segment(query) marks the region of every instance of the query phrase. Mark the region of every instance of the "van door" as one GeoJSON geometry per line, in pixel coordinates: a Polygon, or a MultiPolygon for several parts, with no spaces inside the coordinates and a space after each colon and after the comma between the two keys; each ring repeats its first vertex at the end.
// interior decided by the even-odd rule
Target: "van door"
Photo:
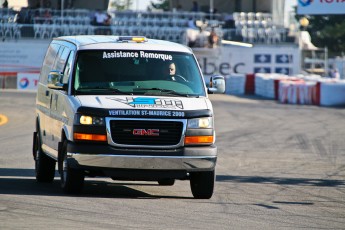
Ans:
{"type": "MultiPolygon", "coordinates": [[[[56,154],[54,152],[52,148],[52,127],[53,118],[51,117],[51,113],[53,98],[53,94],[54,90],[47,87],[45,94],[46,94],[47,102],[47,107],[49,112],[46,117],[45,121],[46,125],[45,128],[46,138],[46,142],[44,148],[45,152],[46,152],[54,158],[56,154]]],[[[64,47],[59,44],[57,44],[58,48],[56,57],[51,67],[47,73],[47,77],[48,76],[50,72],[56,70],[57,62],[58,64],[61,55],[64,49],[64,47]]]]}
{"type": "MultiPolygon", "coordinates": [[[[54,90],[53,95],[52,107],[51,111],[51,115],[54,119],[52,125],[52,148],[57,151],[58,149],[58,143],[61,141],[63,126],[68,123],[69,119],[74,119],[70,115],[71,108],[69,107],[71,106],[68,99],[68,91],[62,90],[54,90]]],[[[65,48],[60,61],[61,66],[57,67],[60,72],[60,69],[63,74],[63,79],[61,83],[68,84],[74,60],[74,51],[71,51],[67,48],[65,48]]]]}
{"type": "Polygon", "coordinates": [[[50,115],[50,104],[51,96],[50,89],[47,88],[48,75],[51,70],[52,69],[60,47],[58,44],[52,43],[48,48],[41,70],[38,87],[37,94],[37,113],[39,124],[40,132],[41,139],[43,146],[44,151],[47,144],[47,129],[49,126],[48,120],[50,115]]]}
{"type": "MultiPolygon", "coordinates": [[[[61,129],[58,128],[62,126],[61,125],[62,121],[57,112],[58,108],[59,101],[59,97],[61,97],[61,95],[66,95],[68,94],[64,90],[60,90],[50,89],[51,98],[50,99],[50,112],[49,119],[46,121],[49,123],[49,127],[47,127],[47,143],[50,149],[50,153],[55,157],[57,157],[57,147],[56,147],[61,137],[61,129]]],[[[54,65],[52,69],[53,71],[57,71],[63,73],[64,68],[69,54],[70,52],[69,48],[62,46],[59,50],[59,52],[54,65]]]]}

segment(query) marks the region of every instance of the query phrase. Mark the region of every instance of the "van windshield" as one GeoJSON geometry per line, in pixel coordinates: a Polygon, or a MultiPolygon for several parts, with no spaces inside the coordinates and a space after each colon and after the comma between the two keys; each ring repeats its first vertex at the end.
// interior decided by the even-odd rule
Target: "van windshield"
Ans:
{"type": "Polygon", "coordinates": [[[130,50],[99,50],[95,51],[79,51],[74,74],[74,89],[76,94],[121,94],[144,95],[155,95],[188,96],[206,96],[205,88],[201,74],[195,59],[193,55],[186,53],[130,50]]]}

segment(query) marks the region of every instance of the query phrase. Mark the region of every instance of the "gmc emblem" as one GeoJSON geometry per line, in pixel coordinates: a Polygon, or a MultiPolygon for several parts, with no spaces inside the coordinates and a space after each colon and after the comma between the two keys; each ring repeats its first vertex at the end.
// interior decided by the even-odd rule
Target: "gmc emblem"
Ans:
{"type": "Polygon", "coordinates": [[[159,136],[159,129],[133,129],[133,135],[144,136],[159,136]]]}

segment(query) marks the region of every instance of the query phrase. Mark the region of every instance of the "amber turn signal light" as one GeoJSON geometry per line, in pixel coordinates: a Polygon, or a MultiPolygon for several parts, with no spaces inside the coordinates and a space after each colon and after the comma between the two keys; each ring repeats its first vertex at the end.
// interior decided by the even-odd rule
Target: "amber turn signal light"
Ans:
{"type": "Polygon", "coordinates": [[[74,140],[92,141],[100,141],[104,142],[107,141],[107,137],[106,135],[96,134],[77,133],[74,133],[74,140]]]}
{"type": "Polygon", "coordinates": [[[214,140],[214,137],[212,136],[188,136],[184,138],[186,139],[185,140],[184,142],[186,145],[191,144],[212,144],[214,140]]]}

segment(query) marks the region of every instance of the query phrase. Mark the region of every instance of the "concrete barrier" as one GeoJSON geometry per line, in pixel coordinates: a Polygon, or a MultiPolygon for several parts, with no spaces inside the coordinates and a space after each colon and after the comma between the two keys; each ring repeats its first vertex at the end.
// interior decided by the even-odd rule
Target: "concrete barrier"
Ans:
{"type": "Polygon", "coordinates": [[[290,76],[279,74],[268,74],[259,73],[255,74],[232,74],[225,77],[226,81],[226,94],[238,95],[253,94],[267,98],[278,100],[280,103],[295,104],[311,105],[332,106],[345,105],[345,80],[325,79],[318,75],[309,75],[305,76],[301,75],[294,76],[290,76]]]}
{"type": "Polygon", "coordinates": [[[338,81],[332,80],[328,80],[330,81],[325,81],[321,82],[320,89],[320,105],[323,106],[334,106],[345,105],[345,80],[340,81],[339,79],[338,81]]]}
{"type": "Polygon", "coordinates": [[[232,75],[225,76],[226,85],[226,89],[225,93],[227,94],[238,95],[243,95],[245,92],[245,88],[246,78],[245,74],[230,74],[232,75]]]}

